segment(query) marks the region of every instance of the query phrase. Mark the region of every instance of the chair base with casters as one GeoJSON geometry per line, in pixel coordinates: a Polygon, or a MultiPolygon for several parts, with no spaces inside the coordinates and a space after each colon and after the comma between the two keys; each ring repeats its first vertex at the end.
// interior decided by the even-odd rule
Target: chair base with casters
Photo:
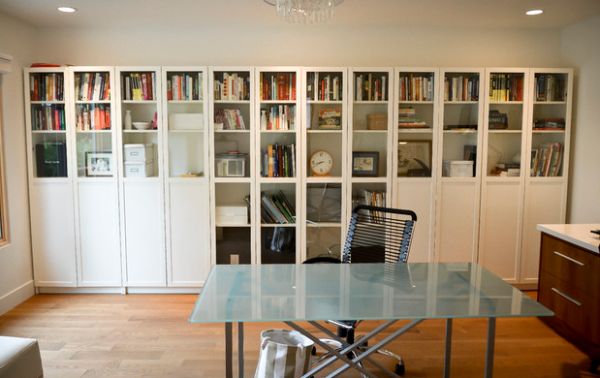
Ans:
{"type": "MultiPolygon", "coordinates": [[[[343,251],[341,261],[331,257],[316,257],[308,260],[303,263],[391,263],[407,263],[414,227],[417,217],[415,213],[409,210],[395,209],[360,205],[353,210],[343,251]]],[[[360,341],[360,337],[355,339],[355,330],[362,321],[356,320],[345,321],[335,320],[326,321],[338,327],[336,340],[341,346],[335,350],[343,349],[350,345],[354,344],[356,340],[360,341]]],[[[403,359],[398,355],[386,349],[378,349],[376,353],[395,359],[394,374],[403,376],[405,372],[405,365],[403,359]]],[[[394,375],[370,359],[368,360],[390,376],[394,375]]],[[[358,353],[362,352],[368,349],[367,343],[356,348],[358,353]]],[[[351,352],[348,358],[353,358],[355,353],[351,352]]],[[[331,354],[326,352],[325,357],[331,354]]]]}

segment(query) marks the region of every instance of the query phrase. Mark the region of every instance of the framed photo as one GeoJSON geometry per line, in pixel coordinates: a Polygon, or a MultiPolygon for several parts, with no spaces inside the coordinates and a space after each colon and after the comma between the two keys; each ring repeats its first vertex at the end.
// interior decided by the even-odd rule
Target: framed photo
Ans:
{"type": "Polygon", "coordinates": [[[398,144],[398,176],[409,177],[431,177],[432,142],[431,140],[400,140],[398,144]]]}
{"type": "Polygon", "coordinates": [[[86,176],[96,177],[98,176],[103,177],[112,176],[113,172],[113,156],[112,152],[86,152],[86,176]]]}
{"type": "Polygon", "coordinates": [[[352,175],[357,176],[376,177],[378,174],[379,152],[375,151],[359,151],[353,152],[352,159],[352,175]]]}

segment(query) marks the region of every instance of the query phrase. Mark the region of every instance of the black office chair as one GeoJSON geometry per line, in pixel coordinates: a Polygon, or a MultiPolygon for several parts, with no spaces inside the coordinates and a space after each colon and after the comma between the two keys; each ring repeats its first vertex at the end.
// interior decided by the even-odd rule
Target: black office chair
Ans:
{"type": "MultiPolygon", "coordinates": [[[[341,258],[342,263],[407,263],[417,215],[413,211],[360,205],[353,210],[341,258]]],[[[344,338],[348,344],[353,344],[355,340],[355,332],[361,320],[331,320],[327,322],[337,326],[337,333],[339,337],[344,338]]],[[[401,357],[387,350],[381,348],[378,353],[394,358],[396,362],[394,372],[399,375],[403,375],[405,371],[404,363],[401,357]]],[[[305,263],[340,262],[330,258],[324,259],[319,257],[305,261],[305,263]]],[[[364,344],[359,349],[368,347],[364,344]]]]}

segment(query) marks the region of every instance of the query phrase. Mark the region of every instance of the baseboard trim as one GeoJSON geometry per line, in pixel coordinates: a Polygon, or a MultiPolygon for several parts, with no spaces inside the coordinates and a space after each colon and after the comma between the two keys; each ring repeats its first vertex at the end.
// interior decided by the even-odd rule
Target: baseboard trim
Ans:
{"type": "Polygon", "coordinates": [[[157,287],[127,287],[127,293],[130,294],[197,294],[201,292],[202,288],[194,288],[172,287],[165,288],[157,287]]]}
{"type": "Polygon", "coordinates": [[[0,315],[2,315],[33,296],[35,293],[34,282],[35,281],[31,280],[18,287],[6,294],[0,297],[0,315]]]}
{"type": "Polygon", "coordinates": [[[77,288],[73,287],[37,287],[39,294],[125,294],[124,288],[120,287],[81,287],[77,288]]]}

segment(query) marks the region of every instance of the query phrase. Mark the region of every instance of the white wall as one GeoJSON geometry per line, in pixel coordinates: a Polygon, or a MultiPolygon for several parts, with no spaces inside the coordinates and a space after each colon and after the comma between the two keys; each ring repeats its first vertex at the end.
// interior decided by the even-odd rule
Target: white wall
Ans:
{"type": "Polygon", "coordinates": [[[572,154],[570,178],[568,221],[572,223],[600,223],[600,100],[600,43],[598,39],[600,35],[600,16],[593,18],[564,29],[561,35],[562,39],[562,52],[568,64],[576,68],[574,118],[573,122],[574,126],[571,148],[572,154]]]}
{"type": "Polygon", "coordinates": [[[30,64],[34,38],[34,29],[0,13],[0,52],[13,56],[12,73],[0,75],[3,98],[3,117],[2,117],[7,195],[10,245],[0,248],[0,315],[33,294],[29,218],[26,154],[23,95],[22,66],[30,64]]]}

